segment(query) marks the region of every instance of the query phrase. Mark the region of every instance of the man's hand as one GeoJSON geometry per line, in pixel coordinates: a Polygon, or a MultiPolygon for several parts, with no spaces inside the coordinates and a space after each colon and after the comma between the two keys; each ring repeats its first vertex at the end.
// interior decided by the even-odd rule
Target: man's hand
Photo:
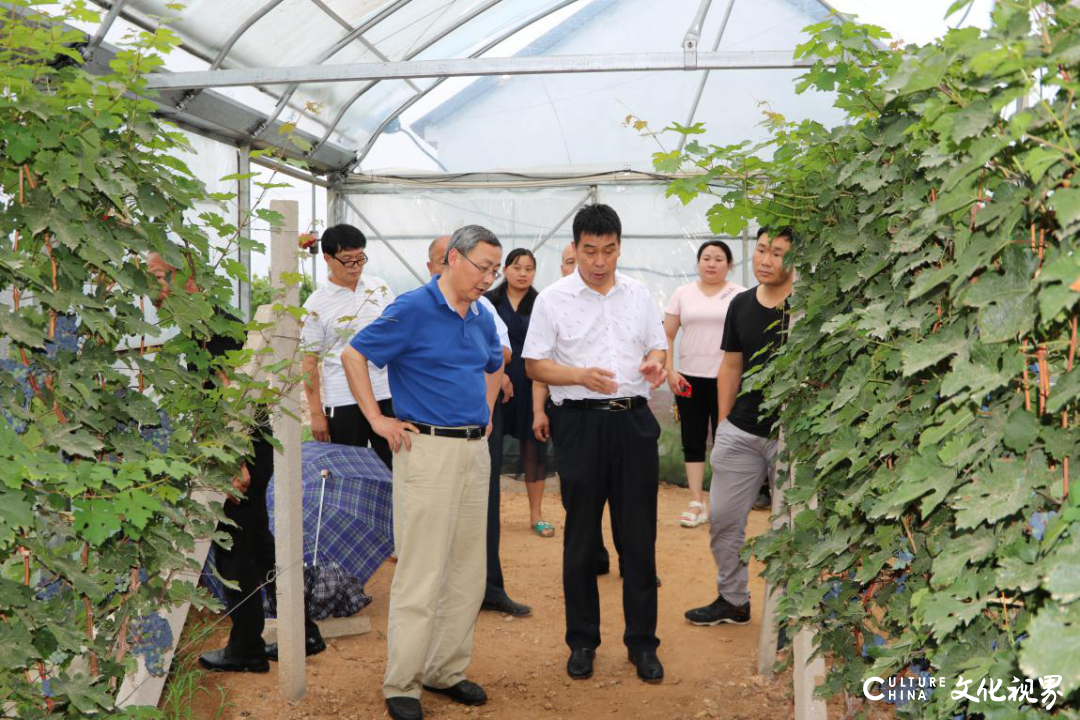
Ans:
{"type": "Polygon", "coordinates": [[[550,438],[550,422],[548,417],[544,411],[534,412],[534,418],[532,427],[535,437],[542,442],[550,438]]]}
{"type": "Polygon", "coordinates": [[[489,439],[493,431],[493,424],[490,420],[486,427],[485,434],[485,439],[489,439]]]}
{"type": "Polygon", "coordinates": [[[513,397],[514,393],[513,385],[508,376],[504,374],[501,382],[502,398],[502,402],[506,403],[513,397]]]}
{"type": "Polygon", "coordinates": [[[313,413],[311,417],[311,428],[313,439],[319,442],[330,442],[328,417],[321,413],[317,414],[313,413]]]}
{"type": "Polygon", "coordinates": [[[409,433],[418,434],[419,430],[411,423],[403,422],[391,417],[383,416],[371,422],[373,430],[380,436],[386,439],[392,452],[397,453],[403,446],[406,451],[411,450],[411,441],[409,437],[409,433]]]}
{"type": "Polygon", "coordinates": [[[587,368],[582,371],[580,384],[584,386],[591,391],[603,394],[611,394],[617,391],[618,387],[617,383],[614,381],[615,373],[609,370],[598,368],[587,368]]]}
{"type": "Polygon", "coordinates": [[[659,362],[654,360],[643,362],[639,370],[654,390],[664,383],[667,376],[667,372],[664,366],[659,362]]]}
{"type": "MultiPolygon", "coordinates": [[[[251,481],[250,473],[246,464],[241,467],[241,472],[232,478],[232,487],[241,494],[246,494],[250,487],[251,481]]],[[[227,498],[230,502],[239,503],[241,498],[231,495],[227,498]]]]}

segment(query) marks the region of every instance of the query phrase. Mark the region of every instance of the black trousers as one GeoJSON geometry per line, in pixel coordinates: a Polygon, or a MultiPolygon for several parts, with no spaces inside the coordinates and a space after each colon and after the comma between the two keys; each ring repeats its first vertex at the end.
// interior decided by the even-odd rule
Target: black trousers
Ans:
{"type": "MultiPolygon", "coordinates": [[[[324,409],[328,419],[330,439],[332,443],[361,447],[371,447],[388,468],[392,470],[393,454],[386,440],[374,431],[357,404],[324,409]]],[[[384,416],[394,417],[392,399],[377,402],[384,416]]]]}
{"type": "Polygon", "coordinates": [[[601,541],[601,522],[605,501],[617,523],[623,572],[624,644],[631,650],[656,649],[657,598],[655,550],[659,464],[657,444],[660,427],[647,405],[621,412],[557,408],[552,426],[566,522],[564,534],[563,573],[566,620],[566,643],[571,649],[594,648],[600,645],[600,608],[596,574],[596,560],[601,541]]]}
{"type": "Polygon", "coordinates": [[[684,462],[689,463],[705,462],[707,441],[710,436],[715,434],[718,423],[718,406],[717,379],[689,376],[684,376],[691,386],[691,397],[674,396],[679,415],[684,462]]]}
{"type": "Polygon", "coordinates": [[[492,417],[492,432],[488,440],[491,466],[489,480],[489,493],[487,523],[487,566],[485,600],[496,601],[507,597],[500,558],[500,544],[501,526],[500,509],[501,487],[501,470],[503,450],[503,406],[501,392],[496,400],[492,417]]]}
{"type": "MultiPolygon", "coordinates": [[[[270,528],[266,499],[267,488],[273,473],[273,448],[267,441],[257,440],[254,444],[254,456],[246,465],[252,480],[246,498],[237,503],[225,502],[224,513],[236,526],[222,524],[218,529],[229,534],[232,539],[232,546],[228,551],[218,546],[216,550],[217,571],[225,578],[238,583],[239,590],[226,589],[226,606],[232,622],[227,648],[234,655],[251,658],[261,657],[266,653],[262,637],[265,621],[260,587],[266,582],[265,591],[273,594],[276,590],[272,577],[275,564],[275,543],[270,528]]],[[[317,636],[319,631],[313,620],[305,612],[305,628],[308,636],[317,636]]]]}

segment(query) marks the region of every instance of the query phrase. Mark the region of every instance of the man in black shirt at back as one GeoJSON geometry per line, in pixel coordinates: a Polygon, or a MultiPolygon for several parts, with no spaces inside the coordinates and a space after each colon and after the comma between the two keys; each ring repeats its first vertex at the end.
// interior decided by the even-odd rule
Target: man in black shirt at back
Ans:
{"type": "Polygon", "coordinates": [[[774,484],[778,445],[775,413],[761,416],[762,390],[739,391],[743,377],[768,362],[781,343],[788,324],[787,301],[792,291],[793,277],[790,269],[784,267],[784,257],[791,249],[795,238],[788,228],[772,233],[762,227],[758,233],[753,256],[753,269],[758,285],[737,295],[732,301],[727,314],[722,342],[723,358],[718,374],[719,421],[711,458],[713,477],[710,492],[710,531],[712,552],[718,568],[718,598],[707,606],[688,610],[684,615],[694,625],[712,626],[722,623],[749,624],[750,613],[747,565],[740,560],[739,553],[744,542],[747,518],[763,481],[774,484]]]}

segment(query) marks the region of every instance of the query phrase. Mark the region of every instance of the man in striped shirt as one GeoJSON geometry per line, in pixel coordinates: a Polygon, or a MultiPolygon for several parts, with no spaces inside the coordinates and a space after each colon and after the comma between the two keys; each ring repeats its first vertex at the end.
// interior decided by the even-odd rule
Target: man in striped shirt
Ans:
{"type": "MultiPolygon", "coordinates": [[[[360,230],[350,225],[342,224],[327,228],[321,239],[321,247],[328,271],[328,281],[313,292],[303,306],[308,312],[301,334],[306,393],[311,415],[311,429],[314,440],[365,447],[370,445],[388,467],[392,467],[393,455],[386,441],[372,430],[351,392],[341,362],[341,353],[356,334],[376,319],[394,299],[394,294],[383,280],[364,274],[366,238],[360,230]]],[[[382,414],[392,418],[393,410],[386,370],[371,365],[369,369],[369,378],[382,414]]]]}

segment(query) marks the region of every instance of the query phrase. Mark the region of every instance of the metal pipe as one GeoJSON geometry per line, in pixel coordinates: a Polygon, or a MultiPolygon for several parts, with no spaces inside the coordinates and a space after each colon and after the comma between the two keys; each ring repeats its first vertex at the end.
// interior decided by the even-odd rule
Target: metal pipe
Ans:
{"type": "Polygon", "coordinates": [[[591,199],[593,199],[596,192],[596,186],[591,186],[586,193],[584,197],[549,230],[541,239],[537,241],[532,250],[534,254],[549,240],[554,236],[556,232],[586,204],[591,199]]]}
{"type": "MultiPolygon", "coordinates": [[[[359,166],[370,152],[375,143],[389,125],[409,108],[441,84],[446,78],[440,78],[424,91],[414,96],[401,105],[380,124],[365,144],[364,148],[358,153],[354,162],[350,164],[348,171],[359,166]]],[[[472,58],[478,58],[522,30],[560,10],[578,1],[576,0],[563,0],[535,16],[519,23],[510,29],[493,39],[468,57],[472,58]]]]}
{"type": "MultiPolygon", "coordinates": [[[[322,0],[311,0],[320,10],[346,30],[351,31],[353,27],[322,0]]],[[[363,36],[357,39],[366,49],[381,60],[386,62],[390,62],[389,58],[363,36]]],[[[420,88],[416,84],[411,81],[406,81],[415,91],[419,92],[420,88]]]]}
{"type": "MultiPolygon", "coordinates": [[[[420,54],[479,15],[496,5],[503,0],[489,0],[489,2],[463,17],[443,30],[429,41],[406,56],[404,60],[412,60],[420,54]]],[[[328,128],[322,139],[313,146],[312,152],[321,147],[329,138],[348,110],[366,93],[378,83],[369,81],[359,89],[349,100],[344,103],[334,118],[329,124],[328,128]]],[[[417,93],[426,93],[414,84],[409,82],[417,93]]],[[[318,3],[322,0],[312,0],[318,3]]]]}
{"type": "MultiPolygon", "coordinates": [[[[146,74],[147,89],[174,89],[360,81],[369,80],[504,75],[564,74],[571,73],[686,71],[679,53],[661,53],[588,54],[584,55],[477,58],[407,61],[387,63],[357,63],[267,68],[254,68],[146,74]]],[[[712,52],[700,54],[696,69],[762,70],[810,68],[813,62],[794,59],[789,51],[745,51],[741,52],[712,52]]]]}
{"type": "Polygon", "coordinates": [[[232,34],[221,48],[211,64],[211,70],[215,70],[219,69],[224,60],[233,47],[246,32],[255,24],[276,7],[281,4],[284,0],[270,0],[266,4],[247,18],[232,34]]]}
{"type": "Polygon", "coordinates": [[[89,61],[92,57],[95,51],[101,44],[117,18],[120,16],[122,9],[127,0],[113,0],[106,16],[99,26],[94,35],[82,51],[82,55],[85,61],[89,61]]]}
{"type": "Polygon", "coordinates": [[[383,242],[386,246],[421,284],[426,284],[427,280],[420,275],[396,249],[391,243],[384,238],[378,230],[363,214],[352,201],[348,196],[341,196],[344,201],[353,211],[369,228],[376,237],[383,242]]]}
{"type": "MultiPolygon", "coordinates": [[[[688,127],[693,123],[703,92],[711,71],[705,69],[695,94],[686,122],[684,126],[688,127]]],[[[728,0],[728,4],[714,43],[712,49],[713,53],[717,51],[722,39],[732,11],[735,0],[728,0]]],[[[686,141],[686,135],[681,135],[677,148],[677,152],[681,153],[686,141]]]]}
{"type": "Polygon", "coordinates": [[[701,0],[692,22],[683,39],[684,61],[685,67],[691,68],[697,66],[698,48],[705,20],[713,0],[701,0]]]}
{"type": "MultiPolygon", "coordinates": [[[[395,0],[397,1],[382,10],[369,20],[356,27],[324,51],[316,58],[315,63],[320,65],[372,28],[401,8],[408,4],[412,0],[395,0]]],[[[283,94],[267,119],[251,134],[255,137],[261,135],[277,118],[284,109],[297,89],[299,84],[290,84],[283,94]]]]}

